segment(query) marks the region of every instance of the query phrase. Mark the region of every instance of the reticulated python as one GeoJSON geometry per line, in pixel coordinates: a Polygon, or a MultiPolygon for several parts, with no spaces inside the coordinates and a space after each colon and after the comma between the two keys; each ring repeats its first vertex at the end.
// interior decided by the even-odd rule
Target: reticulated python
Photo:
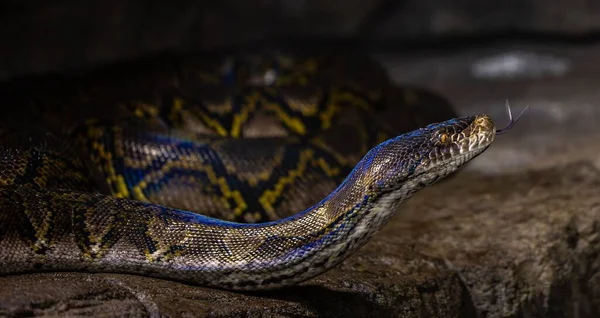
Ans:
{"type": "Polygon", "coordinates": [[[134,273],[235,290],[276,288],[303,282],[335,266],[359,248],[393,216],[399,205],[420,189],[447,176],[484,151],[495,138],[495,125],[486,115],[457,118],[448,103],[426,91],[392,86],[384,71],[370,59],[348,54],[310,56],[278,54],[220,60],[201,58],[179,62],[144,64],[137,69],[117,67],[83,76],[18,81],[4,85],[3,100],[23,112],[4,119],[0,152],[0,274],[61,270],[134,273]]]}

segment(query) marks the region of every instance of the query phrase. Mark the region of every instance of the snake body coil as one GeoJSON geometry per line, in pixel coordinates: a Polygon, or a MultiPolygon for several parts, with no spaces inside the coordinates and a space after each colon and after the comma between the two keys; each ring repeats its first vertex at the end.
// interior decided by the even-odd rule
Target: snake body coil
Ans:
{"type": "MultiPolygon", "coordinates": [[[[303,282],[337,265],[369,240],[398,211],[398,206],[420,189],[447,176],[484,151],[495,138],[495,126],[489,117],[482,115],[450,119],[391,138],[382,138],[386,129],[363,125],[373,111],[373,96],[342,109],[339,102],[304,102],[306,98],[295,99],[284,94],[282,99],[253,99],[254,103],[237,102],[184,106],[181,100],[194,101],[194,97],[182,92],[183,100],[171,99],[158,108],[137,103],[133,115],[147,124],[143,129],[128,120],[126,125],[91,121],[72,130],[66,135],[22,132],[6,135],[0,145],[0,274],[59,270],[134,273],[235,290],[272,289],[303,282]],[[265,112],[254,124],[275,127],[276,137],[257,136],[244,140],[238,137],[252,132],[249,116],[242,111],[249,107],[248,113],[265,112]],[[348,143],[352,149],[345,152],[340,143],[332,142],[339,133],[351,135],[363,131],[348,143]],[[237,223],[207,216],[246,221],[274,220],[261,223],[237,223]],[[304,127],[317,125],[322,132],[314,134],[304,127]],[[317,183],[329,184],[316,191],[317,183]],[[213,114],[227,114],[236,108],[231,117],[213,114]],[[354,111],[359,116],[346,116],[354,111]]],[[[280,88],[262,92],[263,96],[279,96],[280,88]]]]}

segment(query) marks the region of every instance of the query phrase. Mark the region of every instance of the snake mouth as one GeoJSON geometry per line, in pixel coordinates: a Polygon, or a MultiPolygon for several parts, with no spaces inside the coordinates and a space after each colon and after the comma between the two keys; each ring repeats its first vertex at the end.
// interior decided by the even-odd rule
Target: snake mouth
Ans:
{"type": "Polygon", "coordinates": [[[493,121],[488,115],[477,115],[472,117],[472,120],[469,126],[460,133],[462,138],[459,138],[456,143],[456,147],[458,148],[457,154],[449,161],[453,161],[455,166],[461,166],[472,159],[485,151],[491,144],[493,142],[496,135],[496,129],[493,121]]]}
{"type": "Polygon", "coordinates": [[[469,127],[462,132],[467,136],[463,140],[467,142],[463,145],[466,146],[463,153],[480,152],[486,149],[494,140],[496,134],[496,130],[495,125],[493,121],[489,116],[485,115],[476,115],[469,127]]]}

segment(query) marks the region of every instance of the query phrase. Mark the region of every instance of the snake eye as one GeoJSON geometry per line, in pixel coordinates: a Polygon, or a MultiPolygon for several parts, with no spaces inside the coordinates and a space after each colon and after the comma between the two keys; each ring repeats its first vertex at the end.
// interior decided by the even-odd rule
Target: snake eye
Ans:
{"type": "Polygon", "coordinates": [[[449,137],[447,133],[442,133],[441,135],[440,133],[439,139],[442,144],[445,144],[449,141],[449,137]]]}

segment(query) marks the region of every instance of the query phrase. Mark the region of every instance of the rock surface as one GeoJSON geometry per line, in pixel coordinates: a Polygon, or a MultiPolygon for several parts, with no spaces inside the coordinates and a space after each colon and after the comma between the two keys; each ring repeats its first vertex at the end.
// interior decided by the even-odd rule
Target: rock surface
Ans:
{"type": "Polygon", "coordinates": [[[0,277],[0,316],[151,316],[191,317],[202,316],[235,317],[302,317],[307,316],[372,317],[595,317],[600,315],[600,198],[600,130],[595,123],[600,115],[597,89],[600,79],[592,70],[599,48],[570,48],[556,49],[521,47],[516,49],[558,56],[572,62],[564,75],[528,79],[527,74],[511,79],[478,79],[468,74],[470,65],[484,57],[515,49],[511,47],[498,47],[446,56],[381,56],[398,83],[420,84],[431,88],[450,99],[462,113],[488,112],[502,126],[505,120],[504,100],[509,97],[516,112],[528,103],[531,107],[516,127],[509,133],[498,137],[493,146],[453,178],[420,192],[402,208],[401,212],[367,245],[337,268],[300,286],[276,292],[256,293],[234,293],[139,276],[111,274],[61,273],[0,277]]]}

